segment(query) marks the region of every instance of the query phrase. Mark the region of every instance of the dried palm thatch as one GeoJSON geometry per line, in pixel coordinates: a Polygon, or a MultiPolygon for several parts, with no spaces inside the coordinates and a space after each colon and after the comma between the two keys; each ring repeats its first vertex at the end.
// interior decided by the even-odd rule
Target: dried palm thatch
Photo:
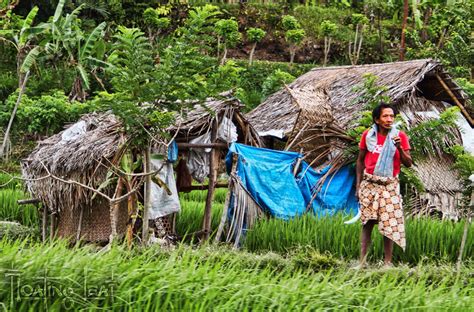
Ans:
{"type": "MultiPolygon", "coordinates": [[[[385,95],[389,96],[410,126],[416,125],[422,119],[417,112],[435,110],[441,113],[445,108],[445,103],[459,106],[463,115],[472,126],[474,126],[474,113],[468,109],[468,97],[443,69],[440,62],[429,59],[369,65],[315,68],[297,79],[292,83],[271,96],[246,116],[249,121],[259,133],[280,132],[284,134],[282,139],[287,142],[286,148],[297,151],[303,150],[307,161],[315,167],[333,164],[333,170],[328,171],[328,176],[338,168],[350,161],[344,152],[346,147],[353,139],[346,135],[346,131],[354,126],[354,121],[358,120],[366,104],[359,100],[365,91],[361,87],[364,82],[364,75],[369,73],[377,76],[377,84],[387,88],[385,95]]],[[[428,162],[416,168],[426,186],[427,192],[445,192],[449,190],[452,194],[460,191],[459,178],[454,174],[444,174],[446,168],[438,166],[437,162],[428,162]],[[433,183],[431,176],[439,176],[444,182],[433,183]]],[[[453,130],[453,139],[449,144],[462,144],[458,130],[453,130]]],[[[445,158],[445,154],[438,148],[438,156],[445,158]]],[[[453,161],[447,158],[448,163],[453,161]]]]}
{"type": "MultiPolygon", "coordinates": [[[[50,212],[58,214],[60,218],[58,230],[60,236],[75,236],[81,219],[82,223],[83,239],[90,241],[103,241],[108,239],[111,231],[111,224],[109,216],[109,204],[101,198],[95,198],[93,192],[76,184],[64,183],[51,177],[38,180],[38,178],[47,176],[49,172],[55,176],[67,180],[72,180],[97,189],[104,180],[111,166],[119,158],[127,138],[123,133],[120,121],[113,114],[101,114],[93,113],[84,116],[79,120],[85,122],[86,132],[70,140],[63,140],[63,134],[67,129],[39,143],[35,150],[22,163],[23,177],[27,179],[27,188],[34,198],[38,198],[47,207],[50,212]]],[[[119,213],[118,226],[120,230],[124,229],[128,220],[126,206],[121,205],[119,209],[125,213],[119,213]]],[[[115,190],[109,187],[101,191],[111,196],[115,190]]]]}
{"type": "Polygon", "coordinates": [[[261,146],[261,142],[256,130],[253,128],[240,111],[245,106],[232,95],[231,92],[221,93],[219,98],[209,98],[203,103],[197,103],[191,107],[183,111],[176,119],[175,125],[167,129],[169,131],[175,134],[177,142],[185,142],[211,131],[212,126],[216,121],[219,126],[224,117],[230,119],[237,126],[238,132],[238,141],[255,146],[261,146]]]}

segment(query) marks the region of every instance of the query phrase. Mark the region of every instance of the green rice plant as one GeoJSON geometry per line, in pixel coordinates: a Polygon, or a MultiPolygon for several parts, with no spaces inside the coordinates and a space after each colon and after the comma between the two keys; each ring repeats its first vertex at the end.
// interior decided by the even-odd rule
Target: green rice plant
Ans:
{"type": "Polygon", "coordinates": [[[16,189],[2,189],[0,192],[0,220],[11,221],[15,221],[20,223],[25,226],[34,227],[38,227],[39,223],[39,217],[37,208],[33,205],[18,205],[17,201],[20,199],[23,199],[27,197],[23,191],[16,189]]]}
{"type": "MultiPolygon", "coordinates": [[[[180,200],[181,206],[181,211],[178,215],[176,219],[176,231],[178,235],[182,236],[186,236],[199,231],[202,229],[202,225],[205,206],[205,201],[196,201],[190,200],[182,199],[180,200]]],[[[213,202],[212,208],[212,212],[211,229],[216,230],[219,224],[223,208],[223,203],[213,202]]]]}
{"type": "MultiPolygon", "coordinates": [[[[244,243],[245,248],[251,251],[270,251],[285,253],[301,246],[310,246],[321,253],[328,252],[336,256],[348,259],[354,259],[359,257],[361,224],[343,225],[343,216],[316,218],[310,214],[287,221],[272,218],[258,223],[248,231],[244,243]]],[[[394,251],[394,261],[412,263],[417,263],[425,258],[437,261],[449,261],[453,262],[457,260],[464,224],[463,222],[455,222],[426,219],[410,219],[406,220],[407,247],[405,253],[396,245],[394,251]]],[[[372,235],[372,245],[368,260],[382,260],[383,252],[382,237],[379,233],[376,226],[372,235]]],[[[474,259],[474,224],[469,230],[463,258],[474,259]]]]}
{"type": "MultiPolygon", "coordinates": [[[[207,190],[195,190],[188,193],[181,193],[180,195],[180,199],[183,200],[199,202],[205,202],[207,197],[207,190]]],[[[215,190],[214,197],[214,202],[224,204],[227,193],[227,189],[225,188],[218,188],[215,190]]]]}
{"type": "Polygon", "coordinates": [[[60,310],[95,310],[99,307],[106,310],[135,311],[212,311],[266,311],[335,310],[339,311],[366,310],[401,310],[408,309],[428,311],[434,310],[469,311],[474,305],[472,272],[474,268],[474,263],[469,263],[457,274],[452,265],[445,264],[438,266],[427,264],[411,267],[403,266],[393,269],[349,270],[347,265],[333,266],[321,270],[307,269],[295,269],[292,260],[274,254],[267,256],[209,246],[194,249],[180,244],[175,250],[163,250],[157,247],[127,250],[125,246],[115,245],[106,253],[100,253],[92,246],[69,248],[67,242],[59,241],[43,244],[32,243],[28,241],[12,241],[0,240],[0,280],[0,301],[11,310],[25,311],[60,310]],[[41,296],[42,291],[48,296],[41,296]]]}
{"type": "Polygon", "coordinates": [[[5,189],[23,189],[23,182],[19,180],[16,179],[12,180],[10,175],[4,174],[5,173],[0,173],[0,185],[2,186],[0,189],[0,190],[5,189]]]}

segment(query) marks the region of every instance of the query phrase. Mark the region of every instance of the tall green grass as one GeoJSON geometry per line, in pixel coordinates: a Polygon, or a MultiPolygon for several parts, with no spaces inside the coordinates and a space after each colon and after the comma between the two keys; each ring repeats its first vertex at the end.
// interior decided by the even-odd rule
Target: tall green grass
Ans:
{"type": "MultiPolygon", "coordinates": [[[[261,221],[248,231],[242,246],[251,252],[272,251],[284,254],[301,246],[309,246],[323,253],[328,252],[335,256],[348,259],[355,259],[359,257],[360,249],[360,237],[361,227],[360,223],[349,225],[343,224],[344,218],[340,215],[332,217],[317,218],[309,214],[287,221],[273,218],[261,221]]],[[[464,222],[455,222],[430,219],[415,219],[407,218],[406,223],[407,247],[405,252],[395,245],[394,252],[394,261],[398,262],[417,263],[423,259],[427,259],[431,261],[448,261],[453,262],[457,260],[463,232],[464,222]]],[[[181,199],[182,210],[177,219],[177,230],[178,234],[190,233],[201,230],[206,191],[193,191],[181,199]]],[[[369,255],[369,260],[380,260],[383,256],[383,246],[382,237],[375,226],[372,236],[372,245],[369,255]]],[[[226,190],[219,190],[220,194],[213,205],[212,228],[216,229],[220,220],[226,190]]],[[[474,259],[474,225],[470,226],[463,259],[474,259]]]]}
{"type": "Polygon", "coordinates": [[[340,311],[365,310],[399,310],[410,309],[428,311],[434,310],[467,311],[474,306],[472,269],[472,263],[457,275],[450,265],[439,266],[423,265],[414,268],[402,267],[386,271],[380,269],[357,271],[349,270],[346,264],[338,263],[323,270],[312,270],[294,266],[295,260],[275,255],[257,255],[220,248],[204,247],[197,249],[181,246],[172,251],[163,251],[158,248],[128,251],[120,246],[116,246],[106,253],[98,253],[92,247],[70,248],[63,242],[42,245],[17,242],[0,241],[0,281],[4,283],[0,289],[0,300],[8,309],[22,311],[62,310],[66,309],[138,311],[241,311],[269,311],[329,310],[340,311]],[[56,287],[42,298],[41,289],[49,290],[52,286],[56,287]],[[31,298],[36,289],[37,299],[31,298]]]}
{"type": "Polygon", "coordinates": [[[22,190],[14,189],[10,189],[0,189],[0,220],[11,221],[15,221],[20,223],[25,226],[36,227],[39,225],[39,217],[37,208],[33,205],[18,205],[17,201],[20,199],[24,199],[28,197],[22,190]]]}
{"type": "MultiPolygon", "coordinates": [[[[361,224],[344,225],[342,216],[328,217],[318,219],[311,215],[305,215],[289,221],[274,219],[263,220],[247,232],[247,236],[243,244],[249,251],[261,251],[266,250],[284,253],[299,246],[310,246],[321,252],[328,252],[339,257],[353,259],[359,257],[360,247],[361,224]]],[[[457,258],[464,226],[464,222],[453,222],[428,219],[406,219],[407,246],[405,253],[397,245],[394,250],[394,261],[417,263],[425,258],[438,261],[442,260],[454,262],[457,258]]],[[[378,232],[377,226],[372,235],[372,248],[369,254],[369,260],[382,259],[383,251],[382,237],[378,232]]],[[[471,225],[464,253],[464,258],[474,259],[474,225],[471,225]]]]}

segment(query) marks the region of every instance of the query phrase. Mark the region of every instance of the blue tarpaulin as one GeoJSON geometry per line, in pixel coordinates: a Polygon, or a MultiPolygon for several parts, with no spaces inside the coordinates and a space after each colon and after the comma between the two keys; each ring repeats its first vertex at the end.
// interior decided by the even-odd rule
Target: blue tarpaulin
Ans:
{"type": "MultiPolygon", "coordinates": [[[[329,168],[327,168],[321,172],[316,172],[303,160],[296,178],[293,174],[294,167],[298,159],[302,157],[300,153],[273,150],[253,147],[233,142],[226,157],[227,170],[230,172],[232,165],[232,154],[238,154],[237,174],[241,180],[244,187],[260,207],[277,218],[287,219],[306,213],[306,208],[310,201],[316,185],[319,180],[329,168]]],[[[346,213],[356,213],[358,208],[354,186],[355,174],[353,169],[345,166],[325,181],[322,189],[312,203],[313,212],[318,215],[332,215],[337,212],[342,211],[346,213]]]]}

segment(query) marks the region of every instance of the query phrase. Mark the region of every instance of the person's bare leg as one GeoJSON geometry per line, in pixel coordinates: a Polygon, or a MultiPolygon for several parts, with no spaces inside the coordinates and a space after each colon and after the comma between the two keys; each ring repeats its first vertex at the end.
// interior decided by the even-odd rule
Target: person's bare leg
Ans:
{"type": "Polygon", "coordinates": [[[361,247],[360,264],[361,266],[365,265],[367,256],[368,248],[370,247],[372,230],[373,230],[375,223],[376,225],[376,220],[370,220],[362,227],[361,240],[361,247]]]}
{"type": "Polygon", "coordinates": [[[384,236],[383,238],[384,240],[384,264],[388,266],[388,265],[392,265],[393,246],[393,241],[388,238],[384,236]]]}

